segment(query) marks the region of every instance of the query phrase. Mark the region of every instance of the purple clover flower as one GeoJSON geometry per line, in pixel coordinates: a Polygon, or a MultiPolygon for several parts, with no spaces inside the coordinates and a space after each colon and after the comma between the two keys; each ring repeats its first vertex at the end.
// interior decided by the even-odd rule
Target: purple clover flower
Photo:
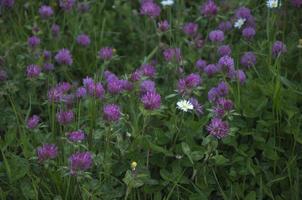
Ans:
{"type": "Polygon", "coordinates": [[[203,114],[203,107],[198,101],[196,98],[191,97],[189,100],[190,103],[192,104],[197,115],[199,115],[203,114]]]}
{"type": "Polygon", "coordinates": [[[31,49],[35,49],[38,45],[39,47],[40,42],[41,42],[39,37],[35,36],[30,36],[32,37],[29,37],[27,41],[28,45],[31,49]]]}
{"type": "Polygon", "coordinates": [[[60,31],[60,26],[56,24],[52,24],[51,29],[52,36],[55,38],[59,37],[60,31]]]}
{"type": "Polygon", "coordinates": [[[46,71],[50,71],[54,70],[54,65],[51,63],[44,63],[43,66],[43,70],[46,71]]]}
{"type": "Polygon", "coordinates": [[[215,64],[211,64],[207,65],[204,69],[204,71],[207,75],[207,76],[211,77],[215,74],[220,71],[219,67],[215,64]]]}
{"type": "Polygon", "coordinates": [[[232,25],[230,21],[225,21],[221,22],[218,26],[218,29],[224,32],[230,31],[232,29],[232,25]]]}
{"type": "Polygon", "coordinates": [[[87,91],[85,87],[79,87],[76,91],[76,97],[78,98],[82,98],[86,96],[87,95],[87,91]]]}
{"type": "Polygon", "coordinates": [[[26,73],[27,77],[30,78],[35,78],[39,76],[41,72],[41,70],[39,66],[37,65],[32,64],[32,65],[27,66],[26,73]]]}
{"type": "Polygon", "coordinates": [[[169,28],[170,26],[168,21],[166,20],[165,20],[158,22],[157,26],[158,24],[158,29],[162,32],[166,32],[169,28]]]}
{"type": "Polygon", "coordinates": [[[216,15],[218,10],[218,8],[214,1],[213,0],[209,0],[203,4],[200,9],[201,14],[207,17],[211,17],[216,15]]]}
{"type": "Polygon", "coordinates": [[[66,125],[71,123],[72,122],[74,118],[74,114],[72,110],[65,111],[61,110],[56,114],[57,120],[58,121],[60,125],[66,125]]]}
{"type": "Polygon", "coordinates": [[[34,115],[30,117],[29,117],[27,121],[27,126],[29,129],[33,129],[37,127],[38,126],[40,121],[40,117],[38,115],[34,115]]]}
{"type": "Polygon", "coordinates": [[[222,68],[223,69],[227,71],[227,72],[234,71],[235,67],[234,69],[234,62],[233,58],[227,55],[226,55],[222,57],[221,57],[218,62],[218,63],[222,68]]]}
{"type": "Polygon", "coordinates": [[[163,53],[164,59],[169,62],[174,60],[178,62],[181,60],[181,50],[178,48],[167,48],[169,49],[165,49],[163,53]]]}
{"type": "Polygon", "coordinates": [[[102,99],[104,97],[105,91],[103,85],[100,83],[91,83],[93,84],[88,84],[87,86],[88,94],[91,96],[98,97],[96,98],[102,99]]]}
{"type": "Polygon", "coordinates": [[[115,122],[119,121],[120,117],[121,117],[121,113],[120,108],[118,105],[112,104],[108,104],[110,105],[105,105],[103,109],[103,115],[105,120],[109,122],[115,122]]]}
{"type": "Polygon", "coordinates": [[[229,45],[223,45],[219,47],[217,51],[217,52],[220,57],[227,56],[231,56],[232,51],[229,45]]]}
{"type": "Polygon", "coordinates": [[[198,70],[203,71],[206,66],[207,66],[207,62],[206,61],[202,59],[198,59],[195,64],[195,66],[198,70]]]}
{"type": "Polygon", "coordinates": [[[42,19],[47,19],[49,18],[53,15],[53,11],[52,7],[46,5],[42,5],[39,9],[39,13],[42,19]]]}
{"type": "Polygon", "coordinates": [[[290,2],[292,5],[293,6],[297,8],[300,8],[302,5],[302,0],[291,0],[290,2]]]}
{"type": "Polygon", "coordinates": [[[77,44],[78,44],[84,47],[86,47],[90,45],[91,41],[88,35],[84,34],[79,34],[81,35],[77,36],[77,40],[76,38],[77,44]]]}
{"type": "Polygon", "coordinates": [[[220,82],[217,86],[217,91],[218,95],[222,97],[223,96],[224,96],[228,95],[229,89],[228,84],[225,82],[220,82]]]}
{"type": "Polygon", "coordinates": [[[92,167],[92,161],[93,163],[92,154],[89,152],[78,152],[73,154],[69,157],[69,161],[70,169],[72,175],[76,175],[79,171],[83,171],[87,170],[92,167]]]}
{"type": "Polygon", "coordinates": [[[183,31],[187,36],[194,37],[196,34],[198,30],[198,24],[191,22],[187,23],[185,23],[182,30],[183,30],[183,31]]]}
{"type": "Polygon", "coordinates": [[[39,162],[43,162],[50,159],[55,159],[57,157],[58,153],[58,149],[56,145],[54,144],[43,144],[43,145],[37,148],[37,150],[36,150],[39,162]]]}
{"type": "Polygon", "coordinates": [[[242,35],[246,40],[250,40],[253,39],[254,35],[255,37],[256,32],[254,28],[252,27],[247,27],[242,30],[242,35]]]}
{"type": "Polygon", "coordinates": [[[144,64],[142,65],[141,65],[140,69],[143,75],[151,78],[155,76],[156,71],[155,67],[151,64],[144,64]]]}
{"type": "Polygon", "coordinates": [[[155,82],[150,80],[145,80],[141,82],[140,87],[140,92],[141,94],[145,94],[147,92],[155,92],[156,90],[155,86],[155,82]]]}
{"type": "Polygon", "coordinates": [[[79,4],[78,2],[77,10],[81,13],[85,13],[89,12],[90,8],[90,6],[88,2],[80,2],[79,4]]]}
{"type": "Polygon", "coordinates": [[[1,2],[0,0],[0,5],[2,5],[4,7],[8,8],[12,8],[14,6],[15,2],[15,0],[2,0],[1,2]]]}
{"type": "Polygon", "coordinates": [[[161,97],[158,93],[154,92],[148,92],[142,96],[141,100],[144,105],[144,108],[148,110],[154,110],[160,108],[161,101],[161,97]]]}
{"type": "Polygon", "coordinates": [[[141,15],[147,16],[151,18],[154,18],[159,16],[161,11],[160,6],[155,3],[156,2],[150,1],[143,1],[141,4],[140,11],[141,15]]]}
{"type": "Polygon", "coordinates": [[[241,58],[240,60],[240,64],[247,68],[249,68],[255,65],[256,63],[256,57],[254,53],[252,52],[245,52],[241,58]]]}
{"type": "Polygon", "coordinates": [[[73,61],[72,56],[69,50],[64,48],[60,50],[59,50],[57,54],[56,53],[55,58],[56,62],[62,65],[68,65],[68,66],[72,65],[73,61]]]}
{"type": "Polygon", "coordinates": [[[59,0],[59,4],[60,8],[61,8],[65,11],[69,11],[72,10],[73,7],[75,3],[75,0],[59,0]]]}
{"type": "Polygon", "coordinates": [[[8,77],[7,73],[4,69],[0,69],[0,82],[3,81],[7,80],[8,77]]]}
{"type": "Polygon", "coordinates": [[[109,47],[104,47],[102,48],[101,48],[98,54],[99,54],[100,59],[105,60],[110,60],[112,58],[113,54],[113,48],[109,47]]]}
{"type": "Polygon", "coordinates": [[[288,52],[287,51],[286,45],[282,42],[281,41],[277,41],[273,44],[272,49],[272,55],[275,57],[277,57],[284,53],[288,52]]]}
{"type": "Polygon", "coordinates": [[[213,42],[222,42],[224,39],[224,33],[220,30],[214,30],[210,32],[209,35],[209,39],[213,42]]]}
{"type": "Polygon", "coordinates": [[[81,142],[85,139],[85,135],[84,131],[80,130],[76,131],[75,131],[68,133],[68,139],[73,142],[81,142]]]}
{"type": "Polygon", "coordinates": [[[228,135],[229,131],[229,127],[228,123],[219,118],[213,118],[210,123],[207,127],[207,131],[208,131],[210,135],[212,135],[217,138],[220,139],[228,135]]]}
{"type": "Polygon", "coordinates": [[[193,73],[185,77],[185,81],[186,85],[188,88],[192,88],[196,87],[200,85],[202,81],[200,76],[198,75],[200,74],[198,74],[193,73]]]}

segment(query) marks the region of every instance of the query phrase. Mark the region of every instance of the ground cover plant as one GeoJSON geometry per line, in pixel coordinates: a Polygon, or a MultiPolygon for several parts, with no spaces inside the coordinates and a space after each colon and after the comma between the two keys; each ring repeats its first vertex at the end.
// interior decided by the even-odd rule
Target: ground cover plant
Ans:
{"type": "Polygon", "coordinates": [[[92,0],[88,1],[72,0],[0,0],[0,164],[0,199],[98,199],[165,200],[188,199],[192,200],[213,199],[271,199],[275,200],[302,199],[301,188],[302,168],[302,82],[302,0],[296,0],[243,0],[92,0]]]}

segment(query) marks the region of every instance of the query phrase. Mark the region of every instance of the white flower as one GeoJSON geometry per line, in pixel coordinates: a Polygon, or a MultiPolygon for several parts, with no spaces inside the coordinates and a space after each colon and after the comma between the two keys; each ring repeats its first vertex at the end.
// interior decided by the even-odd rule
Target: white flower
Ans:
{"type": "Polygon", "coordinates": [[[174,4],[174,0],[164,0],[160,2],[162,3],[161,4],[164,6],[170,6],[174,4]]]}
{"type": "Polygon", "coordinates": [[[246,20],[247,19],[241,18],[240,18],[234,23],[234,27],[240,29],[244,24],[246,20]]]}
{"type": "Polygon", "coordinates": [[[188,102],[190,101],[185,100],[181,100],[177,102],[177,108],[185,112],[190,111],[188,110],[193,110],[193,106],[192,103],[188,102]]]}
{"type": "Polygon", "coordinates": [[[270,8],[276,8],[280,6],[281,6],[281,2],[278,1],[280,0],[267,0],[267,7],[270,8]]]}

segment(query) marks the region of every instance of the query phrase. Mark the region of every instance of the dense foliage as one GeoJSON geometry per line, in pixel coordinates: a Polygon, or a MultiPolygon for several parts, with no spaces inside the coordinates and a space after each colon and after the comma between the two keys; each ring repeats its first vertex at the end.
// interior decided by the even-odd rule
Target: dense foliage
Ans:
{"type": "Polygon", "coordinates": [[[138,199],[170,200],[183,199],[197,200],[208,199],[271,199],[275,200],[302,199],[301,185],[302,175],[302,82],[302,0],[275,1],[244,0],[163,0],[93,0],[89,1],[69,0],[0,0],[0,149],[0,199],[138,199]]]}

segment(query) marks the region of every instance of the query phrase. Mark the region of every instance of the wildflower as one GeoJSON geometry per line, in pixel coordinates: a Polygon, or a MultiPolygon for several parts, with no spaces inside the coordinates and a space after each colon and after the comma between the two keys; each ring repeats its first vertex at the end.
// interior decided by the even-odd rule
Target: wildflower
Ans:
{"type": "Polygon", "coordinates": [[[51,28],[51,32],[53,37],[56,38],[59,36],[60,30],[60,26],[56,24],[52,24],[51,28]]]}
{"type": "Polygon", "coordinates": [[[135,171],[137,166],[137,162],[133,161],[133,163],[132,161],[130,166],[133,172],[134,171],[135,171]]]}
{"type": "Polygon", "coordinates": [[[103,85],[100,83],[90,83],[92,84],[88,84],[87,87],[88,92],[90,96],[93,96],[101,99],[102,98],[104,97],[105,91],[103,85]]]}
{"type": "Polygon", "coordinates": [[[179,62],[181,59],[181,52],[179,48],[167,48],[169,49],[165,49],[163,53],[163,55],[166,61],[172,61],[174,60],[179,62]]]}
{"type": "Polygon", "coordinates": [[[15,0],[2,0],[1,2],[0,0],[0,5],[2,5],[4,7],[8,8],[12,8],[14,6],[15,2],[15,0]]]}
{"type": "Polygon", "coordinates": [[[140,12],[143,15],[148,16],[152,18],[158,17],[160,14],[161,10],[159,6],[155,3],[152,1],[143,1],[141,5],[140,12]]]}
{"type": "Polygon", "coordinates": [[[195,66],[198,70],[203,71],[207,64],[207,62],[206,61],[202,59],[198,59],[195,64],[195,66]]]}
{"type": "Polygon", "coordinates": [[[232,51],[229,45],[223,45],[219,47],[217,51],[217,52],[220,57],[227,56],[231,56],[232,51]]]}
{"type": "Polygon", "coordinates": [[[90,6],[88,2],[80,2],[79,4],[78,2],[77,10],[81,13],[85,13],[89,11],[90,10],[90,6]]]}
{"type": "Polygon", "coordinates": [[[193,110],[194,106],[193,105],[190,101],[185,100],[181,100],[177,102],[177,108],[185,112],[192,110],[193,110]]]}
{"type": "Polygon", "coordinates": [[[232,29],[232,25],[230,21],[225,21],[221,22],[218,26],[218,29],[224,32],[228,31],[232,29]]]}
{"type": "Polygon", "coordinates": [[[100,59],[105,60],[110,60],[112,58],[113,54],[113,48],[109,47],[104,47],[102,48],[101,48],[98,54],[99,54],[100,59]]]}
{"type": "Polygon", "coordinates": [[[79,131],[75,131],[68,133],[68,139],[73,142],[80,142],[84,140],[85,138],[85,133],[81,130],[77,130],[79,131]]]}
{"type": "Polygon", "coordinates": [[[156,90],[154,81],[149,80],[145,80],[141,82],[140,87],[140,92],[141,94],[145,94],[147,92],[155,92],[156,90]]]}
{"type": "Polygon", "coordinates": [[[76,97],[79,98],[85,97],[87,93],[87,91],[85,87],[79,87],[76,91],[76,97]]]}
{"type": "Polygon", "coordinates": [[[249,68],[255,65],[256,63],[256,57],[254,53],[252,52],[245,52],[241,58],[240,60],[240,64],[244,66],[245,67],[249,68]]]}
{"type": "Polygon", "coordinates": [[[61,8],[65,11],[70,11],[73,7],[75,3],[75,0],[59,0],[59,4],[60,8],[61,8]]]}
{"type": "Polygon", "coordinates": [[[207,76],[211,77],[212,76],[218,72],[219,72],[219,67],[215,64],[211,64],[207,65],[204,69],[204,71],[207,75],[207,76]]]}
{"type": "Polygon", "coordinates": [[[47,19],[53,15],[53,10],[50,6],[42,5],[39,9],[39,13],[42,19],[47,19]]]}
{"type": "Polygon", "coordinates": [[[279,0],[267,0],[267,2],[266,3],[268,8],[277,8],[281,6],[281,0],[279,3],[279,0]]]}
{"type": "Polygon", "coordinates": [[[250,40],[255,36],[256,32],[254,28],[252,27],[247,27],[242,30],[242,35],[245,39],[250,40]]]}
{"type": "Polygon", "coordinates": [[[198,30],[198,24],[191,22],[187,23],[185,23],[182,30],[183,30],[184,33],[189,36],[193,37],[195,34],[196,36],[196,34],[198,30]]]}
{"type": "Polygon", "coordinates": [[[46,71],[50,71],[54,70],[54,65],[51,63],[44,63],[43,66],[43,70],[46,71]]]}
{"type": "Polygon", "coordinates": [[[157,26],[158,24],[158,28],[161,32],[165,32],[169,29],[169,25],[170,26],[168,21],[166,20],[165,20],[158,22],[157,26]]]}
{"type": "Polygon", "coordinates": [[[286,46],[283,42],[279,41],[277,41],[273,44],[272,49],[272,53],[274,57],[278,57],[279,56],[283,53],[287,52],[287,50],[286,46]]]}
{"type": "Polygon", "coordinates": [[[49,61],[51,58],[51,52],[47,50],[44,50],[43,53],[43,57],[44,61],[49,61]]]}
{"type": "Polygon", "coordinates": [[[33,37],[29,37],[27,41],[29,47],[32,49],[36,48],[40,43],[41,42],[39,37],[35,36],[31,36],[33,37]]]}
{"type": "Polygon", "coordinates": [[[219,96],[218,91],[216,87],[211,88],[208,92],[208,100],[211,102],[215,102],[218,98],[219,96]]]}
{"type": "Polygon", "coordinates": [[[207,17],[215,16],[217,14],[218,8],[214,1],[213,0],[209,0],[203,4],[200,9],[201,14],[207,17]]]}
{"type": "Polygon", "coordinates": [[[242,86],[244,84],[246,80],[246,76],[243,70],[236,70],[235,72],[235,76],[239,81],[242,86]]]}
{"type": "Polygon", "coordinates": [[[72,56],[69,50],[64,48],[60,50],[59,50],[57,54],[56,53],[55,58],[56,62],[62,65],[70,65],[68,66],[72,65],[73,61],[72,56]]]}
{"type": "Polygon", "coordinates": [[[87,75],[87,77],[82,80],[84,81],[82,81],[84,86],[87,87],[95,82],[94,81],[90,76],[89,78],[87,75]]]}
{"type": "Polygon", "coordinates": [[[160,108],[161,101],[161,97],[158,93],[154,92],[145,92],[147,93],[143,95],[141,99],[142,103],[144,104],[144,108],[148,110],[154,110],[160,108]]]}
{"type": "Polygon", "coordinates": [[[189,100],[190,103],[192,104],[195,111],[198,115],[204,114],[203,113],[203,107],[198,101],[196,98],[191,97],[189,100]]]}
{"type": "Polygon", "coordinates": [[[224,33],[220,30],[213,30],[215,31],[211,31],[209,34],[209,39],[213,42],[222,42],[224,39],[224,33]]]}
{"type": "Polygon", "coordinates": [[[201,84],[201,78],[198,74],[193,73],[189,75],[185,78],[185,80],[186,85],[189,89],[190,88],[196,87],[201,84]]]}
{"type": "Polygon", "coordinates": [[[37,151],[38,160],[41,162],[46,161],[44,160],[55,159],[57,157],[58,153],[58,149],[56,145],[54,144],[43,144],[43,145],[37,148],[36,153],[37,151]]]}
{"type": "Polygon", "coordinates": [[[221,57],[218,62],[219,65],[228,72],[233,71],[234,69],[234,62],[233,58],[227,55],[226,55],[222,57],[221,57]]]}
{"type": "Polygon", "coordinates": [[[78,38],[76,40],[78,44],[84,47],[85,47],[89,46],[90,42],[91,42],[89,36],[85,34],[82,34],[76,37],[78,38]]]}
{"type": "Polygon", "coordinates": [[[246,20],[245,18],[240,18],[234,23],[234,27],[238,29],[242,29],[241,28],[244,24],[246,20]]]}
{"type": "Polygon", "coordinates": [[[297,8],[298,8],[302,6],[302,0],[292,0],[290,1],[293,6],[297,8]]]}
{"type": "Polygon", "coordinates": [[[220,139],[226,136],[229,132],[229,127],[228,123],[219,118],[213,118],[210,123],[207,127],[207,131],[212,135],[219,139],[220,139]]]}
{"type": "Polygon", "coordinates": [[[37,127],[38,126],[40,121],[40,117],[36,115],[31,116],[30,118],[28,118],[27,122],[27,126],[29,129],[33,129],[37,127]]]}
{"type": "Polygon", "coordinates": [[[172,6],[174,4],[174,0],[164,0],[160,2],[162,3],[161,4],[164,6],[172,6]]]}
{"type": "Polygon", "coordinates": [[[151,64],[143,64],[140,68],[141,71],[143,75],[151,78],[154,77],[154,76],[156,72],[156,71],[155,67],[151,64]]]}
{"type": "Polygon", "coordinates": [[[226,96],[228,94],[229,90],[228,84],[225,82],[220,82],[217,86],[217,92],[219,96],[226,96]]]}
{"type": "Polygon", "coordinates": [[[74,114],[72,110],[66,111],[62,111],[62,110],[60,111],[56,114],[57,120],[58,121],[60,125],[66,125],[72,122],[74,118],[74,114]]]}
{"type": "Polygon", "coordinates": [[[1,69],[0,70],[0,81],[5,81],[6,80],[8,76],[7,77],[7,72],[5,70],[1,69]]]}
{"type": "Polygon", "coordinates": [[[27,66],[26,73],[28,78],[34,78],[39,76],[41,72],[41,70],[39,66],[37,65],[32,64],[32,65],[27,66]]]}
{"type": "Polygon", "coordinates": [[[119,120],[121,115],[120,108],[118,105],[112,104],[108,104],[110,105],[105,105],[103,109],[104,119],[107,121],[111,122],[115,122],[119,120]]]}
{"type": "Polygon", "coordinates": [[[90,168],[91,168],[92,164],[92,154],[89,152],[79,152],[72,154],[69,158],[69,162],[71,173],[72,175],[76,175],[78,171],[84,171],[90,168]]]}

